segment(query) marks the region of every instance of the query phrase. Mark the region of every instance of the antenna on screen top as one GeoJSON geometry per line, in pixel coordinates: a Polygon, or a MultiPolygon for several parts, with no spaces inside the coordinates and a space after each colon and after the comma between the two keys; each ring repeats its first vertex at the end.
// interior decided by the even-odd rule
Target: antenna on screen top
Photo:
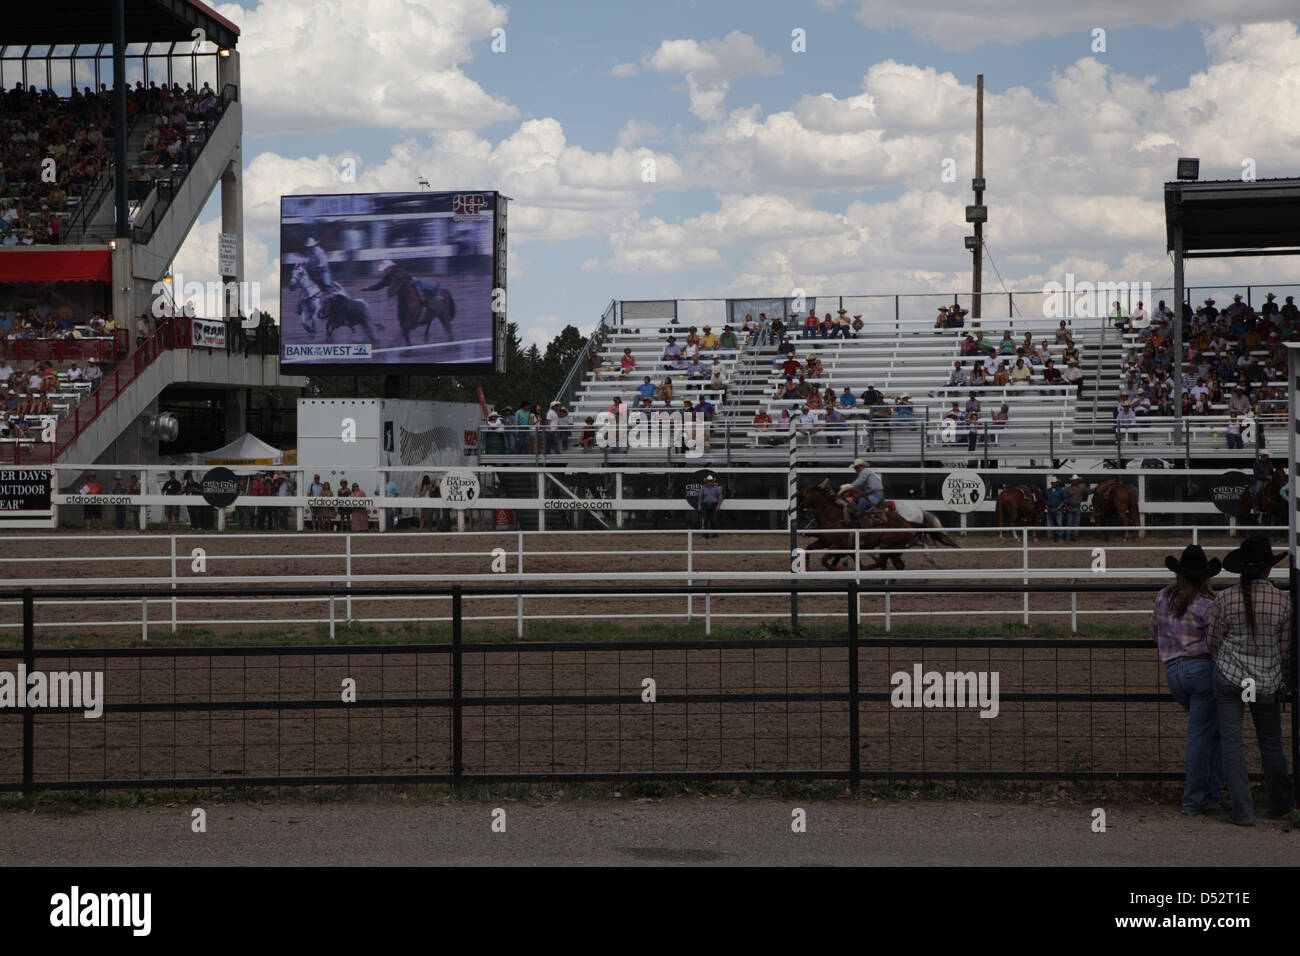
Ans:
{"type": "Polygon", "coordinates": [[[417,181],[419,186],[423,189],[429,189],[430,185],[429,181],[422,176],[420,176],[417,181]]]}

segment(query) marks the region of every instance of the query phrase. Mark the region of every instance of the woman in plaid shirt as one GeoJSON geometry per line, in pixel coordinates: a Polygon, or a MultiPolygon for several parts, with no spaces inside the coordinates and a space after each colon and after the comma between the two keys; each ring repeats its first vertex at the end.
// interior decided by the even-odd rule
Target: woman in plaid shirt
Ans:
{"type": "Polygon", "coordinates": [[[1214,810],[1222,798],[1224,780],[1218,716],[1214,690],[1214,666],[1206,638],[1215,601],[1207,581],[1219,573],[1221,565],[1218,559],[1208,560],[1201,546],[1189,545],[1178,560],[1169,555],[1165,560],[1166,566],[1176,574],[1176,582],[1158,593],[1150,623],[1150,632],[1157,645],[1161,663],[1165,665],[1167,683],[1175,699],[1188,714],[1185,760],[1186,776],[1182,800],[1182,813],[1192,815],[1214,810]]]}
{"type": "Polygon", "coordinates": [[[1254,534],[1223,559],[1224,569],[1241,575],[1241,584],[1218,593],[1211,616],[1208,643],[1215,660],[1215,693],[1220,725],[1225,777],[1232,803],[1230,822],[1244,826],[1253,826],[1254,813],[1243,744],[1243,716],[1245,703],[1250,703],[1270,807],[1268,816],[1279,819],[1292,809],[1294,797],[1282,743],[1280,706],[1289,673],[1289,633],[1293,614],[1288,594],[1269,584],[1270,568],[1286,555],[1274,553],[1266,537],[1254,534]]]}

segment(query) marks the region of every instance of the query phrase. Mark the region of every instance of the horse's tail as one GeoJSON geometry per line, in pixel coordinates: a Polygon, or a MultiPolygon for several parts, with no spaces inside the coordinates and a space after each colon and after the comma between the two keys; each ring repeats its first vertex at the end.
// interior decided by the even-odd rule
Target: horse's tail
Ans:
{"type": "Polygon", "coordinates": [[[925,534],[929,540],[947,547],[960,548],[958,543],[945,533],[942,524],[934,513],[926,511],[923,515],[923,524],[928,530],[925,534]]]}

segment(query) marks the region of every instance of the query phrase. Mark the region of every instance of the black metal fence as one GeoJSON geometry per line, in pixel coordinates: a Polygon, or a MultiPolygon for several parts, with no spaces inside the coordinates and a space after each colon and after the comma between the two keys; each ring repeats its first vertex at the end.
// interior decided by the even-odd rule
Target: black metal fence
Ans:
{"type": "MultiPolygon", "coordinates": [[[[34,636],[36,601],[97,596],[93,591],[24,592],[24,647],[0,652],[0,671],[103,674],[103,695],[98,701],[0,711],[0,790],[139,788],[453,782],[739,779],[933,779],[1176,780],[1182,777],[1186,717],[1169,695],[1153,645],[1147,640],[1022,639],[955,636],[939,639],[863,634],[851,609],[870,587],[851,584],[796,588],[805,602],[843,602],[845,633],[829,637],[731,640],[527,642],[464,637],[460,604],[465,593],[555,593],[556,588],[354,588],[351,593],[448,595],[454,608],[451,638],[445,643],[311,646],[37,648],[34,636]],[[103,713],[86,719],[91,703],[103,713]]],[[[1147,585],[1031,585],[1029,590],[1151,590],[1147,585]]],[[[752,587],[693,588],[696,593],[753,593],[752,587]]],[[[318,588],[261,591],[294,596],[331,593],[318,588]]],[[[953,586],[954,593],[1022,586],[953,586]]],[[[645,589],[681,595],[683,586],[645,589]]]]}

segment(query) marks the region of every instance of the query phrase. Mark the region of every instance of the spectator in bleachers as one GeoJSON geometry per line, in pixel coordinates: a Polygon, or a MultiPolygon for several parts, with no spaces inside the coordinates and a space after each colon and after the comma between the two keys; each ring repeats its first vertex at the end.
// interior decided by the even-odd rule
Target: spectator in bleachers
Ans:
{"type": "Polygon", "coordinates": [[[1238,385],[1233,391],[1232,397],[1228,400],[1228,413],[1243,416],[1250,414],[1251,409],[1251,404],[1245,387],[1238,385]]]}
{"type": "Polygon", "coordinates": [[[595,443],[596,439],[596,432],[594,418],[588,415],[585,421],[585,426],[582,430],[580,435],[579,444],[582,449],[584,454],[588,453],[595,443]]]}
{"type": "Polygon", "coordinates": [[[893,414],[894,414],[894,426],[909,428],[915,426],[915,410],[909,393],[904,392],[895,399],[893,414]]]}
{"type": "Polygon", "coordinates": [[[1002,428],[1008,423],[1009,417],[1009,408],[1008,403],[1004,401],[1001,405],[997,412],[993,413],[992,420],[994,427],[1002,428]]]}
{"type": "Polygon", "coordinates": [[[700,381],[707,380],[710,376],[709,368],[705,365],[696,357],[687,368],[687,379],[695,381],[700,381]]]}
{"type": "Polygon", "coordinates": [[[965,414],[965,423],[967,431],[968,449],[971,453],[975,451],[980,433],[980,413],[978,405],[971,409],[968,402],[968,408],[965,414]]]}
{"type": "Polygon", "coordinates": [[[655,391],[654,398],[667,403],[671,403],[673,399],[673,384],[670,376],[666,376],[661,384],[655,391]]]}
{"type": "Polygon", "coordinates": [[[100,385],[102,378],[102,371],[96,359],[92,358],[88,362],[85,374],[86,379],[91,385],[92,391],[96,390],[100,385]]]}
{"type": "Polygon", "coordinates": [[[1026,364],[1024,359],[1017,359],[1015,368],[1012,370],[1010,378],[1013,385],[1026,385],[1030,383],[1032,379],[1032,374],[1030,369],[1026,364]]]}
{"type": "Polygon", "coordinates": [[[963,338],[960,347],[961,355],[966,356],[979,354],[979,348],[977,343],[971,333],[967,333],[963,338]]]}
{"type": "Polygon", "coordinates": [[[1003,337],[999,344],[999,350],[1001,355],[1011,355],[1015,353],[1016,346],[1009,330],[1004,332],[1003,337]]]}
{"type": "Polygon", "coordinates": [[[715,356],[712,364],[709,369],[710,379],[710,387],[715,391],[720,393],[724,399],[727,388],[727,375],[726,368],[718,357],[715,356]]]}
{"type": "Polygon", "coordinates": [[[850,385],[845,385],[840,395],[839,401],[840,405],[846,408],[852,408],[858,403],[858,397],[852,391],[850,385]]]}
{"type": "Polygon", "coordinates": [[[863,329],[864,325],[861,314],[856,314],[853,316],[852,329],[852,335],[855,339],[863,329]]]}
{"type": "Polygon", "coordinates": [[[737,335],[730,325],[724,327],[724,330],[719,339],[719,347],[724,350],[729,351],[736,351],[739,347],[737,335]]]}
{"type": "Polygon", "coordinates": [[[814,338],[820,336],[820,323],[815,312],[810,310],[809,314],[802,323],[802,327],[801,338],[814,338]]]}
{"type": "Polygon", "coordinates": [[[811,388],[805,397],[808,406],[815,411],[820,411],[823,407],[821,392],[816,388],[811,388]]]}
{"type": "Polygon", "coordinates": [[[785,376],[790,377],[796,376],[800,373],[802,366],[794,356],[790,353],[781,364],[780,370],[785,376]]]}
{"type": "Polygon", "coordinates": [[[961,386],[969,384],[969,374],[964,370],[962,361],[955,361],[953,369],[946,384],[950,387],[955,386],[961,386]]]}
{"type": "Polygon", "coordinates": [[[669,368],[676,369],[680,369],[685,367],[682,348],[677,344],[675,336],[669,336],[667,344],[662,355],[662,360],[669,368]]]}
{"type": "Polygon", "coordinates": [[[628,372],[635,370],[636,366],[636,362],[635,358],[632,354],[630,347],[626,347],[620,361],[621,372],[625,377],[628,372]]]}
{"type": "Polygon", "coordinates": [[[948,311],[946,306],[939,306],[938,313],[934,326],[935,329],[946,329],[948,320],[948,311]]]}
{"type": "Polygon", "coordinates": [[[830,440],[837,446],[842,444],[842,433],[847,427],[847,418],[839,408],[831,406],[825,414],[824,421],[825,426],[830,434],[830,440]]]}
{"type": "Polygon", "coordinates": [[[976,387],[982,387],[988,384],[988,376],[983,362],[976,362],[972,368],[970,376],[969,385],[976,387]]]}
{"type": "Polygon", "coordinates": [[[700,348],[704,350],[716,350],[719,346],[719,341],[718,336],[711,331],[711,327],[707,325],[703,327],[703,334],[700,339],[700,348]]]}
{"type": "Polygon", "coordinates": [[[1056,368],[1053,360],[1049,357],[1044,365],[1043,378],[1044,384],[1052,385],[1061,383],[1063,380],[1063,376],[1060,370],[1056,368]]]}
{"type": "Polygon", "coordinates": [[[993,385],[999,387],[1004,387],[1009,385],[1011,381],[1011,375],[1006,360],[1003,360],[998,366],[995,372],[993,380],[993,385]]]}
{"type": "Polygon", "coordinates": [[[636,391],[641,399],[652,399],[656,397],[657,388],[653,383],[650,376],[646,374],[641,385],[637,386],[636,391]]]}
{"type": "Polygon", "coordinates": [[[1055,343],[1059,345],[1063,344],[1069,336],[1070,334],[1065,320],[1061,320],[1059,324],[1058,329],[1055,334],[1055,343]]]}
{"type": "Polygon", "coordinates": [[[969,311],[962,308],[957,302],[948,308],[948,327],[960,329],[964,327],[964,319],[969,311]]]}

